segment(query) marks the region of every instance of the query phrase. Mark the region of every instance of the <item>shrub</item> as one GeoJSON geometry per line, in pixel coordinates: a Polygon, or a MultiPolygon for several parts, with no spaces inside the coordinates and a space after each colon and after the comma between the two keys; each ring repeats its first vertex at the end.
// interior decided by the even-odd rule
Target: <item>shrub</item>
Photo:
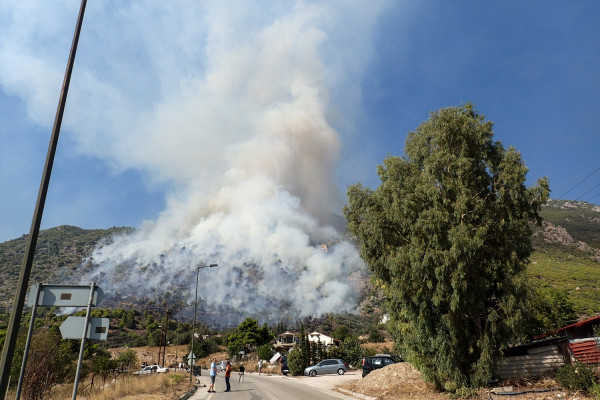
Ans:
{"type": "Polygon", "coordinates": [[[556,380],[563,388],[575,391],[580,391],[587,392],[591,390],[593,386],[597,386],[597,379],[591,366],[577,362],[572,365],[569,364],[562,367],[556,372],[556,380]]]}
{"type": "Polygon", "coordinates": [[[304,360],[303,356],[299,350],[295,349],[288,353],[287,363],[290,370],[290,374],[294,376],[303,375],[304,369],[308,366],[304,364],[304,360]]]}
{"type": "Polygon", "coordinates": [[[368,338],[369,342],[376,343],[385,342],[385,337],[376,327],[372,329],[371,330],[368,338]]]}
{"type": "Polygon", "coordinates": [[[596,383],[592,385],[588,392],[588,395],[595,399],[600,400],[600,382],[596,382],[596,383]]]}
{"type": "Polygon", "coordinates": [[[339,348],[341,353],[341,358],[348,363],[356,368],[360,368],[362,364],[362,360],[363,350],[359,343],[357,338],[349,336],[342,343],[339,348]]]}
{"type": "Polygon", "coordinates": [[[258,355],[259,359],[268,360],[273,356],[273,350],[271,346],[267,344],[265,344],[258,348],[258,355]]]}
{"type": "Polygon", "coordinates": [[[478,390],[474,388],[465,387],[461,387],[461,388],[456,389],[455,393],[450,395],[450,398],[455,399],[470,399],[475,398],[478,394],[478,390]]]}

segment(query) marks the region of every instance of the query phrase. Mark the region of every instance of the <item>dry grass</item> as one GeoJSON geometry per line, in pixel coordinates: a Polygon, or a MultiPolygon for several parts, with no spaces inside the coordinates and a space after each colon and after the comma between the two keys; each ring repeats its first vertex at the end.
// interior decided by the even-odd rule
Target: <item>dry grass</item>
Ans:
{"type": "Polygon", "coordinates": [[[372,349],[377,353],[392,353],[393,355],[394,343],[393,341],[383,341],[385,342],[371,343],[366,343],[361,346],[371,349],[372,349]]]}
{"type": "MultiPolygon", "coordinates": [[[[80,383],[78,387],[78,399],[110,400],[117,399],[136,399],[142,396],[147,400],[170,399],[176,399],[191,390],[193,386],[186,375],[175,373],[167,373],[165,374],[152,374],[144,376],[124,375],[119,375],[116,380],[107,379],[106,385],[102,386],[102,379],[95,378],[94,387],[91,386],[91,381],[88,379],[80,383]]],[[[70,399],[72,394],[72,384],[58,386],[53,389],[50,398],[56,400],[70,399]]]]}

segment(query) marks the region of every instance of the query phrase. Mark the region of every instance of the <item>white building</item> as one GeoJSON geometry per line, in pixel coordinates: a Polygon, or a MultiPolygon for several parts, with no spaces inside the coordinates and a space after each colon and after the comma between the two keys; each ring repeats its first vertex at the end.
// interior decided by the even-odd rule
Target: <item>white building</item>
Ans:
{"type": "Polygon", "coordinates": [[[335,344],[335,339],[331,337],[321,333],[315,331],[315,332],[310,333],[308,334],[308,338],[309,342],[317,343],[321,343],[326,346],[331,346],[335,344]]]}

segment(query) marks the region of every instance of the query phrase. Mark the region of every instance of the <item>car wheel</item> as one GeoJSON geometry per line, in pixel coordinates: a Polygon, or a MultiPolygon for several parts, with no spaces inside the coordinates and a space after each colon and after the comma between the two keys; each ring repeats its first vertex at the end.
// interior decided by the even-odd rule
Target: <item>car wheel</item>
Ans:
{"type": "Polygon", "coordinates": [[[316,370],[311,370],[309,374],[311,377],[315,377],[317,374],[316,370]]]}
{"type": "Polygon", "coordinates": [[[340,368],[340,370],[339,368],[337,372],[339,375],[343,375],[345,373],[344,369],[340,368]]]}

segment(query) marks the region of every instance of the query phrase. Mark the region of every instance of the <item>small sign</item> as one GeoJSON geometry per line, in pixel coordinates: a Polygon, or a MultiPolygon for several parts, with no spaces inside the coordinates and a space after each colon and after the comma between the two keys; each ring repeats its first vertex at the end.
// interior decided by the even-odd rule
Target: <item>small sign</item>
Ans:
{"type": "MultiPolygon", "coordinates": [[[[60,330],[61,334],[64,339],[81,339],[83,335],[85,317],[70,316],[60,325],[60,330]]],[[[86,338],[93,340],[106,341],[109,328],[109,318],[90,318],[88,322],[88,329],[86,338]]]]}
{"type": "Polygon", "coordinates": [[[196,355],[191,351],[187,356],[188,364],[192,365],[194,364],[196,359],[196,355]]]}
{"type": "MultiPolygon", "coordinates": [[[[56,307],[87,307],[89,302],[91,286],[75,285],[41,285],[38,302],[37,306],[56,307]]],[[[104,292],[100,288],[96,286],[94,292],[92,300],[92,306],[97,306],[105,297],[104,292]]],[[[32,307],[34,302],[37,289],[37,285],[33,285],[30,290],[28,300],[28,306],[32,307]]]]}

